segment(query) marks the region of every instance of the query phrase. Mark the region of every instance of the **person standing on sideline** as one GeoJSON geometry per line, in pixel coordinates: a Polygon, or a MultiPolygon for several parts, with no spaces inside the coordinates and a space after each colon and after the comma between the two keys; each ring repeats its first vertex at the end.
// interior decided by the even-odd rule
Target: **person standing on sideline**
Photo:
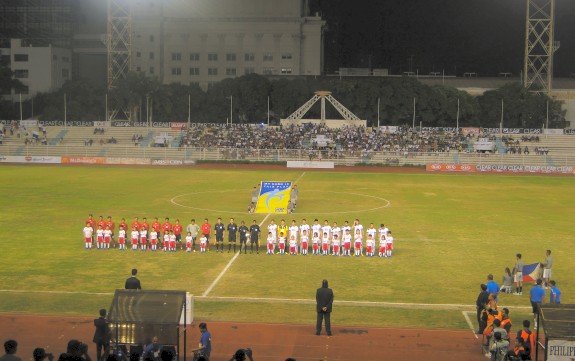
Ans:
{"type": "Polygon", "coordinates": [[[206,238],[206,247],[209,252],[210,244],[210,240],[211,229],[212,227],[207,218],[206,219],[205,217],[204,222],[201,227],[202,236],[206,238]]]}
{"type": "Polygon", "coordinates": [[[250,227],[250,254],[254,253],[253,252],[253,247],[255,244],[256,248],[256,253],[259,254],[259,237],[261,233],[261,230],[259,225],[258,225],[256,220],[253,220],[253,224],[250,227]]]}
{"type": "Polygon", "coordinates": [[[241,225],[238,229],[240,244],[240,255],[243,248],[245,255],[247,252],[247,240],[249,236],[249,228],[246,226],[244,221],[241,221],[241,225]]]}
{"type": "Polygon", "coordinates": [[[517,255],[516,253],[516,263],[513,270],[514,280],[516,283],[516,290],[515,295],[522,295],[523,270],[524,265],[522,260],[522,256],[519,252],[517,255]]]}
{"type": "Polygon", "coordinates": [[[15,355],[17,351],[17,347],[18,345],[17,341],[13,340],[7,340],[4,344],[5,353],[6,354],[1,357],[0,356],[0,361],[21,361],[21,358],[15,355]]]}
{"type": "Polygon", "coordinates": [[[132,276],[126,280],[125,285],[125,289],[128,289],[141,290],[141,287],[140,280],[136,277],[137,273],[137,269],[133,268],[131,272],[132,276]]]}
{"type": "Polygon", "coordinates": [[[489,294],[487,291],[487,287],[485,284],[481,284],[480,287],[481,290],[478,296],[476,301],[477,317],[479,328],[476,334],[482,334],[486,327],[486,318],[483,317],[484,313],[483,312],[486,308],[486,306],[489,301],[489,294]]]}
{"type": "Polygon", "coordinates": [[[549,280],[550,290],[550,303],[554,303],[559,304],[561,303],[561,291],[557,288],[556,283],[556,281],[552,280],[550,282],[549,280]]]}
{"type": "Polygon", "coordinates": [[[543,279],[545,288],[549,288],[550,286],[550,279],[552,275],[552,266],[553,262],[551,254],[551,250],[546,250],[546,257],[543,263],[542,262],[543,270],[543,279]]]}
{"type": "Polygon", "coordinates": [[[207,328],[207,324],[203,322],[199,324],[199,328],[201,333],[200,341],[197,349],[200,353],[204,355],[207,360],[211,359],[210,358],[211,350],[211,335],[207,328]]]}
{"type": "Polygon", "coordinates": [[[328,282],[325,278],[322,282],[322,287],[317,289],[316,294],[316,309],[317,313],[316,332],[316,336],[321,334],[323,320],[325,320],[325,327],[327,335],[330,336],[332,335],[331,330],[330,315],[332,311],[332,307],[334,298],[334,294],[331,288],[328,288],[328,282]]]}
{"type": "Polygon", "coordinates": [[[545,296],[545,291],[542,286],[542,280],[537,278],[536,284],[530,291],[530,299],[532,307],[532,310],[534,318],[534,327],[536,330],[538,326],[537,323],[537,317],[539,310],[539,305],[542,303],[545,296]]]}
{"type": "Polygon", "coordinates": [[[200,232],[200,226],[195,223],[195,219],[191,219],[191,223],[187,225],[186,231],[189,232],[192,238],[192,251],[195,252],[195,247],[198,233],[200,232]]]}
{"type": "Polygon", "coordinates": [[[93,342],[96,343],[97,358],[96,361],[101,361],[106,359],[109,354],[110,336],[110,331],[107,323],[105,318],[106,316],[106,309],[100,309],[99,313],[100,317],[94,320],[95,332],[93,338],[93,342]],[[104,351],[102,356],[102,350],[104,351]]]}
{"type": "Polygon", "coordinates": [[[494,281],[494,277],[492,274],[488,274],[487,279],[487,292],[495,295],[495,299],[497,303],[498,301],[498,294],[500,290],[499,285],[494,281]]]}

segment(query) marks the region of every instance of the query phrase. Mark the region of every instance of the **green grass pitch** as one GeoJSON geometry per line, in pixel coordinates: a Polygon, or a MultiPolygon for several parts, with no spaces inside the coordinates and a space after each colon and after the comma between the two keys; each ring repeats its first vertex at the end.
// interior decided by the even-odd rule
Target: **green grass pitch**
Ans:
{"type": "MultiPolygon", "coordinates": [[[[208,296],[292,299],[312,299],[323,278],[328,278],[338,300],[404,303],[416,304],[410,309],[340,305],[333,314],[333,323],[360,325],[468,328],[461,312],[429,310],[418,304],[474,304],[479,286],[491,272],[499,282],[505,267],[512,267],[517,252],[523,253],[526,264],[543,260],[546,249],[552,249],[555,262],[554,276],[563,292],[564,303],[572,302],[575,283],[572,277],[574,265],[570,260],[574,239],[572,225],[575,214],[575,185],[572,177],[326,172],[293,170],[269,171],[96,167],[0,166],[0,238],[2,257],[0,272],[0,312],[95,315],[100,307],[109,307],[114,289],[121,288],[131,268],[137,267],[144,288],[186,290],[197,296],[204,293],[232,258],[233,254],[200,254],[83,250],[82,227],[88,214],[112,216],[116,224],[124,217],[129,224],[134,216],[179,219],[186,226],[192,217],[200,223],[206,216],[212,223],[221,216],[226,224],[230,217],[250,223],[254,219],[261,223],[266,214],[251,215],[246,213],[252,187],[261,181],[298,181],[300,192],[297,212],[292,215],[271,215],[265,222],[307,218],[309,224],[315,218],[339,222],[359,218],[364,225],[384,223],[394,232],[396,254],[390,259],[247,255],[239,256],[208,296]]],[[[208,299],[195,300],[195,319],[290,323],[314,323],[313,305],[306,303],[208,299]]],[[[500,303],[510,306],[516,323],[528,313],[525,309],[514,313],[513,306],[530,306],[525,292],[523,297],[502,296],[500,303]]]]}

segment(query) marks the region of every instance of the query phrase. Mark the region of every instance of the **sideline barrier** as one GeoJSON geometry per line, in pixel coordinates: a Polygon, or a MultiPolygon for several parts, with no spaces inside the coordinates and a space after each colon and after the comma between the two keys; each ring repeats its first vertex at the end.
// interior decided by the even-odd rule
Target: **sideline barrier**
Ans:
{"type": "Polygon", "coordinates": [[[331,169],[335,168],[335,163],[331,161],[287,161],[287,168],[304,168],[327,169],[331,169]]]}
{"type": "Polygon", "coordinates": [[[431,171],[452,172],[476,172],[476,165],[472,164],[426,164],[426,171],[431,171]]]}
{"type": "Polygon", "coordinates": [[[62,164],[61,156],[0,156],[0,163],[27,163],[48,164],[62,164]]]}
{"type": "Polygon", "coordinates": [[[575,174],[575,167],[571,166],[545,166],[523,165],[513,165],[481,164],[476,165],[470,164],[453,164],[435,163],[435,164],[426,164],[426,171],[431,172],[451,172],[474,173],[523,173],[546,174],[575,174]]]}

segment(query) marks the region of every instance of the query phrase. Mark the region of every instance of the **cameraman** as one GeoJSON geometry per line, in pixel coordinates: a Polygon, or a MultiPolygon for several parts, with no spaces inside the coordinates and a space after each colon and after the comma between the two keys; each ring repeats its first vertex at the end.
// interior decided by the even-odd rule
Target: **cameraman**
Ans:
{"type": "Polygon", "coordinates": [[[229,361],[253,361],[252,355],[252,351],[249,347],[244,349],[238,349],[229,361]]]}

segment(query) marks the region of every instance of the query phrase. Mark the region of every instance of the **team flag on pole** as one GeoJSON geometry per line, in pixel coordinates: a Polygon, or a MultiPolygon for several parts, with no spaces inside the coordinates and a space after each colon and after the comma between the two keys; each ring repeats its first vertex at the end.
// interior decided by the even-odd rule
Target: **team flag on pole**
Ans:
{"type": "Polygon", "coordinates": [[[255,213],[266,213],[287,214],[292,182],[276,182],[262,181],[260,192],[255,210],[255,213]]]}
{"type": "Polygon", "coordinates": [[[535,264],[524,265],[523,270],[523,280],[521,281],[525,282],[534,281],[540,278],[540,263],[533,263],[535,264]]]}

